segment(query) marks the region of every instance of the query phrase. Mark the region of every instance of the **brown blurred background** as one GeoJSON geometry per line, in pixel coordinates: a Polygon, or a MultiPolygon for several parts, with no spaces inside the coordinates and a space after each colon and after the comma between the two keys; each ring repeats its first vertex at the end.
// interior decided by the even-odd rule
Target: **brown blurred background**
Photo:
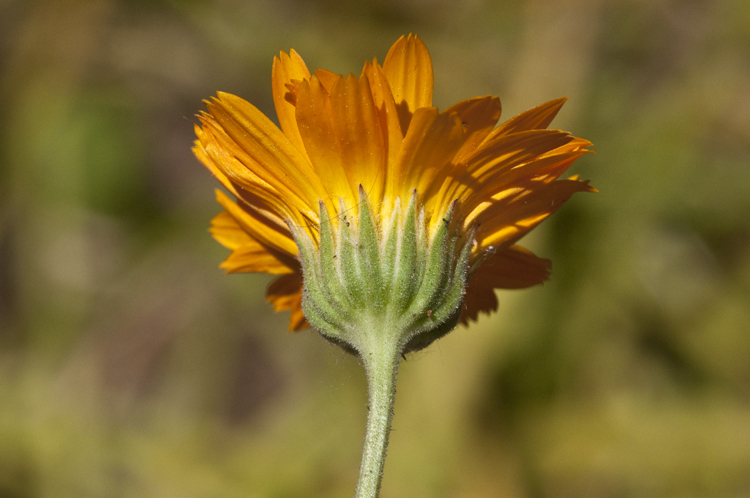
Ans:
{"type": "Polygon", "coordinates": [[[0,498],[146,498],[349,497],[354,490],[364,429],[366,384],[359,364],[312,333],[287,334],[287,314],[274,314],[262,297],[269,278],[257,275],[223,276],[217,266],[228,253],[206,233],[210,218],[220,210],[213,198],[216,183],[191,155],[194,115],[218,89],[240,95],[274,118],[270,82],[272,55],[294,46],[311,67],[358,73],[366,59],[382,58],[399,35],[415,31],[431,49],[436,73],[435,104],[442,108],[474,95],[497,94],[504,103],[504,119],[551,98],[571,97],[554,125],[592,140],[599,154],[582,158],[573,168],[601,191],[576,197],[525,241],[540,255],[553,259],[553,280],[532,290],[501,293],[501,311],[411,357],[402,365],[383,498],[578,497],[749,497],[750,489],[750,5],[746,0],[581,0],[512,2],[435,0],[191,0],[0,0],[0,498]]]}

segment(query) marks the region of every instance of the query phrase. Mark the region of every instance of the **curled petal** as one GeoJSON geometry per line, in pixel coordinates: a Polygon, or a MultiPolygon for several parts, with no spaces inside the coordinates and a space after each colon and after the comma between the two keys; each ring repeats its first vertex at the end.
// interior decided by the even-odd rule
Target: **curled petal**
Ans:
{"type": "Polygon", "coordinates": [[[248,235],[228,212],[225,211],[213,218],[210,231],[216,240],[233,251],[230,256],[219,266],[229,273],[254,272],[258,273],[281,274],[294,272],[295,261],[284,254],[273,250],[262,244],[248,235]]]}
{"type": "Polygon", "coordinates": [[[495,251],[490,255],[470,277],[464,300],[464,308],[460,318],[460,323],[467,324],[473,320],[477,320],[480,313],[489,313],[497,310],[498,302],[494,289],[518,289],[525,288],[542,283],[549,278],[550,261],[536,256],[525,248],[516,245],[495,251]]]}
{"type": "Polygon", "coordinates": [[[517,166],[509,170],[488,179],[476,186],[477,190],[473,191],[468,199],[464,202],[463,206],[469,214],[466,219],[466,224],[470,223],[491,203],[525,188],[529,185],[539,185],[556,180],[581,156],[592,151],[582,150],[571,152],[563,152],[565,147],[555,149],[562,152],[551,154],[545,154],[533,160],[517,166]]]}
{"type": "Polygon", "coordinates": [[[217,189],[216,194],[217,201],[227,210],[225,212],[231,216],[238,228],[245,232],[251,237],[273,250],[293,257],[297,255],[298,249],[287,226],[279,224],[276,219],[269,218],[268,214],[247,205],[243,207],[234,202],[222,192],[217,189]]]}
{"type": "Polygon", "coordinates": [[[270,207],[279,218],[294,220],[300,223],[305,219],[309,219],[316,214],[310,211],[305,201],[296,195],[284,195],[257,175],[247,166],[255,161],[236,147],[227,137],[213,127],[210,121],[205,121],[202,135],[203,147],[199,149],[198,158],[204,155],[211,161],[203,163],[210,169],[215,167],[228,181],[228,190],[241,198],[260,199],[260,204],[249,202],[260,207],[270,207]]]}
{"type": "MultiPolygon", "coordinates": [[[[213,161],[200,140],[195,140],[192,150],[194,154],[198,159],[227,190],[237,197],[239,197],[238,191],[230,180],[213,161]]],[[[204,133],[201,127],[195,124],[196,135],[200,137],[204,133]]]]}
{"type": "Polygon", "coordinates": [[[489,199],[481,198],[474,193],[483,190],[489,185],[495,185],[502,180],[504,174],[551,151],[566,144],[574,138],[565,132],[550,130],[533,130],[505,136],[499,136],[492,140],[485,141],[469,158],[467,163],[464,167],[457,170],[449,181],[444,183],[439,195],[441,205],[454,199],[458,199],[473,209],[477,203],[489,199]]]}
{"type": "Polygon", "coordinates": [[[274,307],[275,311],[291,310],[289,331],[299,331],[308,328],[309,325],[303,313],[301,304],[302,300],[303,284],[301,271],[298,267],[295,272],[281,276],[275,279],[269,286],[266,293],[266,298],[274,307]]]}

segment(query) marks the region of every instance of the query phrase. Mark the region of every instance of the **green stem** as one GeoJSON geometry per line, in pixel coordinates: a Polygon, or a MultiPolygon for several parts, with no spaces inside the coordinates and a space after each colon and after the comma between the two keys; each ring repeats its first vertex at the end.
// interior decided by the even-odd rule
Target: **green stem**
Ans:
{"type": "Polygon", "coordinates": [[[395,344],[389,345],[387,340],[378,343],[367,352],[361,352],[367,376],[368,388],[368,412],[366,432],[359,478],[356,491],[355,498],[375,498],[379,496],[392,418],[397,373],[400,357],[400,349],[395,344]]]}

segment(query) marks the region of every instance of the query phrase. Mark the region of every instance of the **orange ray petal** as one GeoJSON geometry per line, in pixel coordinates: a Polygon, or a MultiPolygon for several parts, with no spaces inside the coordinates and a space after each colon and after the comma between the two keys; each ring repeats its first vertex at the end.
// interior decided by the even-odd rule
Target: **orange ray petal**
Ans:
{"type": "Polygon", "coordinates": [[[250,241],[251,237],[243,230],[232,216],[226,211],[222,211],[211,220],[211,226],[209,230],[215,240],[228,249],[235,250],[250,241]]]}
{"type": "Polygon", "coordinates": [[[296,260],[276,251],[270,249],[251,237],[229,212],[225,211],[214,217],[210,230],[209,230],[216,240],[226,247],[232,249],[230,256],[220,265],[227,273],[250,272],[277,274],[292,273],[297,265],[296,260]]]}
{"type": "Polygon", "coordinates": [[[500,117],[502,108],[500,101],[497,97],[490,96],[472,98],[465,100],[454,105],[443,112],[449,113],[454,112],[458,114],[464,126],[465,133],[467,137],[466,141],[456,156],[456,162],[460,163],[464,159],[477,149],[477,148],[493,129],[500,117]]]}
{"type": "Polygon", "coordinates": [[[457,191],[460,191],[460,185],[456,183],[456,178],[461,176],[466,170],[465,163],[490,132],[500,117],[501,105],[498,97],[486,96],[467,99],[445,110],[445,114],[455,113],[460,118],[464,128],[465,142],[452,160],[452,170],[442,182],[433,182],[429,189],[424,195],[428,198],[436,198],[435,205],[445,208],[452,202],[457,191]]]}
{"type": "Polygon", "coordinates": [[[222,192],[217,189],[216,194],[217,200],[233,218],[240,227],[254,239],[267,246],[290,256],[296,256],[298,253],[298,249],[288,228],[279,226],[274,220],[270,220],[257,210],[245,205],[244,209],[234,202],[222,192]]]}
{"type": "Polygon", "coordinates": [[[288,85],[294,85],[293,81],[309,80],[310,74],[304,62],[297,52],[292,49],[289,55],[281,51],[279,57],[274,57],[272,69],[272,92],[277,115],[282,130],[292,143],[302,154],[306,155],[299,132],[295,115],[295,106],[286,98],[289,91],[288,85]]]}
{"type": "Polygon", "coordinates": [[[232,252],[228,258],[220,264],[220,268],[224,269],[228,273],[242,273],[247,272],[277,274],[286,274],[292,272],[293,270],[273,254],[268,251],[266,247],[256,241],[250,241],[232,252]]]}
{"type": "Polygon", "coordinates": [[[376,60],[365,64],[363,74],[368,78],[374,104],[384,138],[383,145],[385,149],[386,165],[384,177],[385,188],[383,209],[385,213],[391,209],[398,193],[391,190],[392,186],[389,179],[393,174],[398,154],[403,140],[403,136],[395,103],[386,77],[376,60]]]}
{"type": "Polygon", "coordinates": [[[391,47],[383,63],[383,69],[389,83],[399,115],[402,131],[405,135],[413,115],[418,108],[432,106],[433,80],[433,71],[431,59],[426,45],[416,36],[409,33],[408,37],[402,36],[391,47]]]}
{"type": "Polygon", "coordinates": [[[528,182],[527,187],[519,192],[507,197],[492,202],[474,221],[479,225],[476,235],[478,245],[474,250],[480,252],[487,249],[491,246],[495,248],[515,242],[565,203],[575,192],[596,191],[588,183],[575,180],[558,180],[550,183],[536,182],[528,182]]]}
{"type": "Polygon", "coordinates": [[[347,165],[342,162],[342,157],[338,147],[331,111],[331,100],[328,92],[324,89],[317,76],[313,76],[309,82],[302,82],[298,91],[296,116],[301,135],[314,169],[329,192],[324,199],[330,214],[338,211],[338,197],[343,199],[347,205],[352,206],[356,201],[355,191],[350,186],[347,175],[347,165]]]}
{"type": "MultiPolygon", "coordinates": [[[[427,191],[432,183],[441,183],[451,160],[464,143],[464,131],[460,120],[456,114],[439,113],[435,107],[419,108],[413,118],[412,123],[404,139],[391,180],[393,192],[399,192],[399,197],[407,199],[415,187],[420,195],[427,191]]],[[[432,208],[428,204],[431,199],[424,199],[426,209],[432,208]]]]}
{"type": "Polygon", "coordinates": [[[474,191],[462,204],[462,208],[467,212],[471,213],[466,219],[468,225],[479,213],[477,207],[483,204],[489,204],[492,199],[496,200],[509,194],[513,189],[523,189],[529,181],[542,180],[546,183],[556,180],[581,156],[592,151],[582,150],[573,152],[564,152],[542,156],[522,165],[514,167],[511,171],[506,171],[496,179],[490,178],[483,183],[479,184],[478,190],[474,191]],[[504,191],[505,195],[497,196],[504,191]]]}
{"type": "Polygon", "coordinates": [[[490,141],[485,141],[475,153],[471,156],[463,169],[455,172],[455,177],[452,181],[444,183],[438,198],[441,205],[450,202],[454,199],[471,204],[471,198],[475,197],[473,193],[494,181],[502,181],[503,174],[571,141],[573,137],[564,132],[549,130],[534,130],[505,136],[499,136],[490,141]]]}
{"type": "Polygon", "coordinates": [[[302,274],[299,268],[293,274],[283,275],[275,279],[269,286],[266,294],[266,298],[274,307],[275,311],[291,310],[289,331],[297,331],[306,329],[309,325],[304,316],[301,305],[303,288],[302,274]]]}
{"type": "MultiPolygon", "coordinates": [[[[575,139],[569,133],[556,130],[531,130],[522,132],[499,136],[492,140],[485,141],[482,145],[471,157],[466,166],[466,174],[479,181],[484,181],[494,175],[500,174],[522,164],[565,145],[575,139]]],[[[468,179],[467,175],[460,180],[468,179]]]]}
{"type": "Polygon", "coordinates": [[[231,94],[219,93],[219,98],[214,98],[207,106],[217,123],[230,139],[236,143],[254,162],[247,165],[257,175],[283,193],[297,196],[304,200],[312,211],[317,211],[317,203],[324,191],[320,181],[307,160],[281,131],[261,112],[251,104],[231,94]]]}
{"type": "Polygon", "coordinates": [[[494,130],[487,138],[488,141],[504,135],[535,129],[546,129],[560,110],[564,103],[568,100],[566,96],[558,99],[552,100],[524,112],[503,123],[494,130]]]}
{"type": "Polygon", "coordinates": [[[321,84],[328,94],[330,94],[334,85],[338,81],[339,75],[331,71],[323,69],[316,69],[315,73],[319,80],[321,84]]]}
{"type": "Polygon", "coordinates": [[[344,165],[352,192],[357,191],[362,184],[374,209],[379,210],[382,197],[385,167],[383,136],[373,102],[371,89],[367,77],[358,78],[351,73],[347,78],[339,77],[331,92],[331,109],[334,134],[342,165],[344,165]]]}
{"type": "MultiPolygon", "coordinates": [[[[286,224],[282,218],[274,211],[272,206],[256,195],[244,189],[239,185],[234,182],[222,172],[220,168],[216,165],[207,152],[200,141],[196,140],[192,149],[193,153],[227,190],[238,198],[242,203],[252,207],[263,214],[268,220],[273,220],[275,224],[286,230],[286,224]]],[[[200,129],[197,125],[196,128],[200,129]]]]}
{"type": "Polygon", "coordinates": [[[256,197],[260,199],[262,204],[270,207],[281,219],[293,221],[300,224],[317,216],[314,212],[309,209],[305,201],[301,199],[294,193],[285,188],[285,194],[281,193],[254,174],[248,165],[254,163],[253,159],[245,154],[232,142],[218,130],[218,136],[213,135],[211,127],[204,123],[204,137],[210,137],[204,146],[205,153],[212,162],[229,181],[232,187],[231,191],[235,192],[244,197],[256,197]]]}
{"type": "MultiPolygon", "coordinates": [[[[192,151],[198,159],[226,189],[239,198],[239,194],[234,185],[230,180],[211,159],[200,140],[196,140],[192,149],[192,151]]],[[[196,123],[195,128],[196,135],[200,137],[203,133],[202,129],[196,123]]]]}
{"type": "Polygon", "coordinates": [[[464,306],[460,319],[461,324],[467,324],[473,320],[477,320],[480,313],[489,313],[497,310],[498,302],[494,289],[520,289],[539,284],[547,280],[549,275],[550,261],[536,256],[525,248],[518,246],[511,246],[495,252],[488,257],[470,277],[464,300],[464,306]]]}

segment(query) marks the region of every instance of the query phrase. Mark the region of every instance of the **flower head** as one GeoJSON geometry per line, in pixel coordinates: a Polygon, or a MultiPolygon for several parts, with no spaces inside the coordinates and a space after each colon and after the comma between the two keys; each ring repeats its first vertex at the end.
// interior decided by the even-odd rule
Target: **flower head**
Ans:
{"type": "Polygon", "coordinates": [[[251,104],[233,95],[219,92],[199,117],[194,153],[236,200],[217,190],[217,200],[226,209],[212,220],[211,233],[233,253],[220,265],[228,272],[262,272],[280,275],[269,287],[267,296],[277,310],[292,310],[290,329],[299,330],[308,325],[334,321],[313,289],[321,285],[333,311],[351,319],[341,302],[373,303],[383,309],[400,300],[405,308],[398,313],[425,314],[430,321],[451,286],[455,287],[449,328],[459,319],[464,323],[498,307],[493,289],[529,287],[547,279],[550,264],[515,243],[577,192],[595,190],[582,180],[559,178],[577,158],[588,152],[588,141],[548,127],[566,99],[552,100],[496,126],[502,110],[497,96],[470,98],[442,111],[432,106],[433,70],[428,50],[418,36],[399,37],[381,65],[375,60],[365,63],[361,76],[343,76],[319,69],[312,74],[295,50],[274,57],[272,76],[273,97],[280,128],[251,104]],[[429,259],[439,248],[441,268],[433,286],[444,289],[443,295],[424,297],[425,306],[417,311],[413,304],[429,274],[429,259]],[[399,277],[398,269],[409,255],[415,262],[406,277],[399,277]],[[400,297],[372,297],[372,286],[400,297]],[[347,250],[357,262],[348,276],[347,250]],[[303,314],[303,293],[307,298],[303,314]]]}

